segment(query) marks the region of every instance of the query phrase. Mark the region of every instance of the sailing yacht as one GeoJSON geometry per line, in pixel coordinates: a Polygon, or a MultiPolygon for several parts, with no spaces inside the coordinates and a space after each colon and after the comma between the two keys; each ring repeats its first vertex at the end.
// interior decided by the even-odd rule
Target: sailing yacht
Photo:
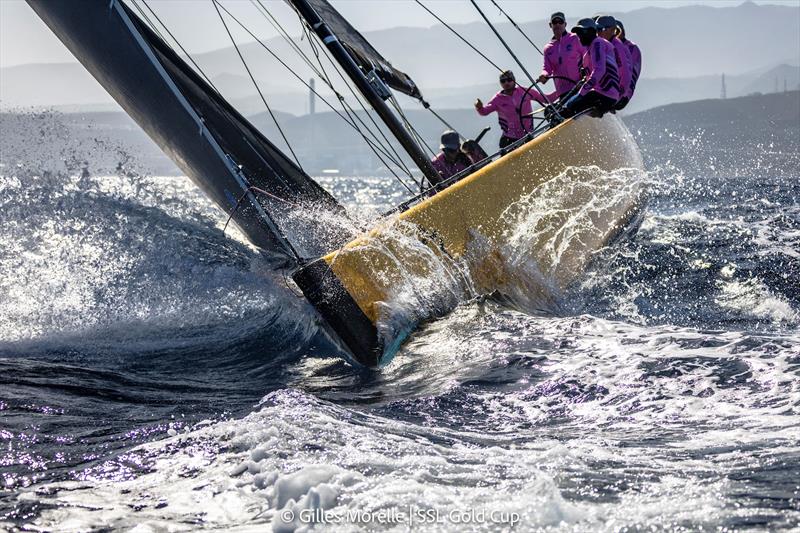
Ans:
{"type": "MultiPolygon", "coordinates": [[[[584,114],[562,121],[543,119],[508,152],[497,153],[445,181],[435,171],[417,133],[394,103],[394,90],[427,105],[412,77],[392,66],[327,0],[287,0],[288,4],[390,131],[421,173],[410,198],[358,238],[325,224],[325,217],[291,217],[296,209],[320,209],[344,215],[345,210],[337,201],[222,97],[189,54],[179,55],[142,10],[136,15],[137,0],[27,0],[39,17],[168,156],[237,224],[247,238],[267,255],[293,271],[293,279],[319,313],[327,331],[340,345],[348,361],[373,368],[387,364],[419,324],[452,310],[452,301],[407,312],[397,301],[406,289],[444,263],[453,267],[452,274],[468,269],[469,291],[488,294],[509,283],[516,273],[502,264],[515,233],[509,230],[509,213],[522,201],[529,201],[546,191],[561,209],[583,209],[593,203],[593,190],[547,187],[573,168],[592,168],[596,177],[624,169],[643,170],[642,159],[634,139],[619,119],[610,114],[600,118],[584,114]]],[[[559,256],[537,283],[526,285],[531,292],[563,289],[578,278],[594,253],[626,228],[641,208],[642,189],[634,182],[620,189],[614,200],[591,212],[591,225],[564,239],[564,226],[550,223],[529,244],[531,257],[544,261],[536,248],[559,240],[559,256]]],[[[218,0],[211,0],[224,25],[223,13],[246,29],[218,0]]],[[[558,109],[550,105],[548,117],[558,117],[558,109]]]]}

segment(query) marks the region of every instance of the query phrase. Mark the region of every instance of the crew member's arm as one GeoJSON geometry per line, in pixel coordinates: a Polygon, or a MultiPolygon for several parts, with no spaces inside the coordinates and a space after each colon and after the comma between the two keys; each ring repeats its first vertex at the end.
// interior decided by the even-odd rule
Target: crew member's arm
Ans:
{"type": "Polygon", "coordinates": [[[591,62],[592,64],[586,81],[580,91],[580,95],[585,95],[595,87],[605,74],[606,68],[606,52],[602,45],[599,37],[594,40],[590,46],[591,62]]]}
{"type": "Polygon", "coordinates": [[[488,103],[484,104],[478,99],[475,106],[478,113],[482,116],[488,115],[497,110],[497,105],[496,101],[497,97],[496,94],[488,103]]]}
{"type": "Polygon", "coordinates": [[[539,83],[543,83],[552,76],[555,71],[555,66],[550,58],[548,53],[551,46],[548,44],[543,51],[544,60],[542,72],[537,80],[539,83]]]}
{"type": "Polygon", "coordinates": [[[632,70],[631,81],[631,87],[632,91],[635,90],[636,85],[641,72],[641,52],[638,46],[634,45],[635,46],[630,47],[631,59],[632,70]]]}
{"type": "Polygon", "coordinates": [[[630,52],[627,47],[622,42],[615,38],[615,41],[619,42],[619,45],[615,44],[615,51],[619,51],[619,57],[617,58],[620,80],[620,96],[630,97],[632,93],[631,78],[632,80],[632,61],[630,52]]]}

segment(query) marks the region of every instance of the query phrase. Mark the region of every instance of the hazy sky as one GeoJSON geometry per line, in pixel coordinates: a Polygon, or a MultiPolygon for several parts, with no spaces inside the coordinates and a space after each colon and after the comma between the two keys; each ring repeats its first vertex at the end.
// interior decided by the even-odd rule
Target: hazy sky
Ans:
{"type": "MultiPolygon", "coordinates": [[[[38,18],[23,0],[0,0],[0,67],[29,63],[40,63],[74,61],[72,56],[38,18]]],[[[229,42],[210,0],[148,0],[148,3],[190,52],[203,52],[228,46],[229,42]]],[[[563,1],[496,0],[518,22],[544,19],[553,11],[560,10],[565,12],[569,21],[598,11],[623,12],[650,6],[673,7],[682,5],[701,4],[722,7],[742,4],[742,0],[661,0],[614,0],[603,2],[576,0],[563,1]]],[[[411,0],[332,0],[332,4],[359,30],[366,31],[399,26],[431,26],[437,24],[423,9],[411,0]]],[[[480,20],[480,16],[468,0],[423,0],[424,3],[449,23],[464,23],[480,20]]],[[[222,0],[223,5],[236,15],[244,17],[252,28],[268,39],[276,33],[248,0],[222,0]]],[[[279,18],[293,34],[297,34],[299,26],[296,18],[282,0],[262,0],[279,18]]],[[[496,8],[487,0],[480,0],[479,4],[492,20],[505,20],[496,8]]],[[[756,3],[767,4],[800,5],[800,0],[769,0],[756,3]]],[[[247,35],[240,32],[234,37],[241,42],[252,41],[247,35]]]]}

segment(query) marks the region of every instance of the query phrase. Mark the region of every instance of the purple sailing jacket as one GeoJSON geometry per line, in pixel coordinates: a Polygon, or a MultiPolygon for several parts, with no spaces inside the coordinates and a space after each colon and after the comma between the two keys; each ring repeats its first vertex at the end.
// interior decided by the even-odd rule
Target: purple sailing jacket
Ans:
{"type": "MultiPolygon", "coordinates": [[[[534,87],[526,94],[526,88],[517,85],[512,94],[508,95],[501,91],[496,94],[477,113],[484,116],[496,111],[498,115],[498,121],[503,133],[507,137],[514,139],[522,138],[528,131],[521,125],[519,108],[522,103],[521,114],[525,115],[532,112],[531,99],[543,104],[547,103],[534,87]]],[[[530,120],[526,120],[525,125],[530,128],[530,120]]]]}
{"type": "Polygon", "coordinates": [[[584,54],[582,61],[583,67],[588,70],[587,79],[580,91],[580,95],[585,95],[592,91],[615,100],[619,100],[620,96],[619,77],[615,58],[614,47],[610,42],[602,38],[598,37],[593,40],[588,49],[584,54]]]}
{"type": "Polygon", "coordinates": [[[617,63],[620,80],[620,97],[626,97],[631,98],[633,91],[631,83],[632,75],[632,63],[630,51],[626,45],[619,39],[615,37],[610,41],[614,47],[615,51],[615,58],[617,63]]]}
{"type": "Polygon", "coordinates": [[[431,160],[432,165],[437,172],[439,173],[443,180],[445,180],[462,171],[469,167],[472,163],[467,156],[460,152],[458,154],[454,162],[447,161],[445,154],[441,152],[431,160]]]}
{"type": "Polygon", "coordinates": [[[554,38],[543,48],[544,64],[541,74],[549,77],[556,76],[568,78],[575,81],[558,78],[554,78],[555,94],[560,96],[571,90],[580,79],[579,73],[581,58],[585,50],[576,34],[565,32],[559,40],[554,38]]]}
{"type": "Polygon", "coordinates": [[[623,43],[625,44],[629,51],[631,56],[632,75],[631,76],[631,95],[633,94],[641,71],[641,52],[638,46],[632,41],[626,39],[623,43]]]}

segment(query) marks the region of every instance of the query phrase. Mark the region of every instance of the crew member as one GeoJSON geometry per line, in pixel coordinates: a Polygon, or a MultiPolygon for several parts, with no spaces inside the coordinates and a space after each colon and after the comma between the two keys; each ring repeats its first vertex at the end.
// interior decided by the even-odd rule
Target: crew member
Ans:
{"type": "Polygon", "coordinates": [[[619,73],[620,93],[620,98],[614,108],[620,110],[626,106],[632,95],[631,83],[632,71],[632,62],[630,52],[628,48],[621,40],[616,38],[617,28],[617,21],[613,16],[607,15],[596,17],[596,22],[598,26],[598,35],[611,43],[614,47],[615,57],[619,73]]]}
{"type": "Polygon", "coordinates": [[[430,161],[434,168],[440,175],[442,182],[447,179],[471,166],[472,162],[468,156],[460,150],[461,146],[459,133],[451,130],[446,130],[441,137],[440,153],[430,161]]]}
{"type": "Polygon", "coordinates": [[[597,37],[597,24],[590,18],[580,19],[576,26],[572,28],[572,32],[577,34],[586,51],[582,58],[582,67],[586,72],[583,83],[578,92],[568,99],[560,113],[562,117],[567,118],[587,109],[594,108],[601,114],[612,109],[619,99],[620,92],[619,85],[619,79],[613,46],[609,41],[597,37]]]}
{"type": "Polygon", "coordinates": [[[498,115],[498,121],[502,131],[499,145],[502,149],[522,138],[531,126],[532,120],[529,116],[532,112],[531,100],[546,104],[540,93],[534,89],[528,90],[516,84],[514,74],[510,71],[506,71],[501,74],[499,79],[501,87],[500,91],[494,95],[485,106],[479,98],[475,103],[475,108],[482,117],[496,111],[498,115]],[[526,123],[523,126],[523,115],[526,123]]]}
{"type": "Polygon", "coordinates": [[[641,72],[641,51],[637,44],[626,38],[625,28],[623,22],[617,19],[617,26],[618,30],[617,37],[629,50],[631,58],[631,71],[630,94],[631,98],[635,91],[636,85],[641,72]]]}
{"type": "Polygon", "coordinates": [[[543,69],[537,81],[542,84],[552,77],[555,85],[554,99],[563,96],[571,90],[580,79],[580,63],[584,50],[577,35],[566,31],[566,20],[563,12],[555,12],[551,16],[549,25],[553,32],[553,37],[543,50],[544,62],[543,69]]]}

